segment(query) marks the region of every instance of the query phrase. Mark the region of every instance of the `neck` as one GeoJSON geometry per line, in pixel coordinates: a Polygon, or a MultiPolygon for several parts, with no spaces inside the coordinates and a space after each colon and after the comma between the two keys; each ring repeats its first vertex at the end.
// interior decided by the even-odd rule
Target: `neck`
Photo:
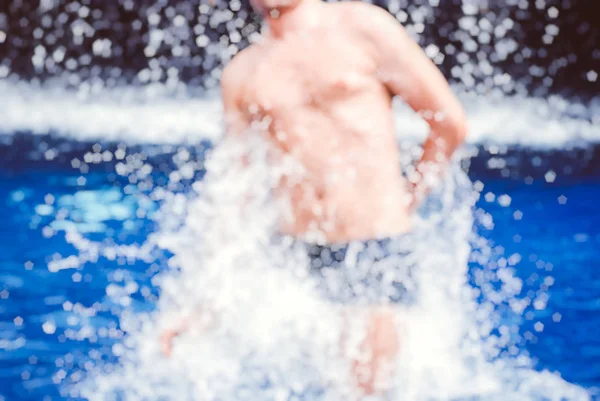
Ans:
{"type": "Polygon", "coordinates": [[[311,25],[315,21],[318,16],[318,11],[316,10],[321,4],[321,0],[302,0],[294,5],[281,7],[272,9],[266,13],[265,20],[269,28],[270,36],[279,39],[290,33],[302,30],[311,25]]]}

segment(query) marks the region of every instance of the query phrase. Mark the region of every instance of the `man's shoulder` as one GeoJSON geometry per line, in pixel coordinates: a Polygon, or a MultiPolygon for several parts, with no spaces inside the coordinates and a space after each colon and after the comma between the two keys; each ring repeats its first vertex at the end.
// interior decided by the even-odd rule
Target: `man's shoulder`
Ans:
{"type": "Polygon", "coordinates": [[[236,54],[227,64],[223,70],[222,75],[222,81],[227,82],[241,80],[248,76],[252,72],[250,71],[255,64],[256,54],[257,50],[256,45],[251,45],[236,54]]]}
{"type": "Polygon", "coordinates": [[[362,25],[373,25],[371,19],[374,19],[378,21],[384,20],[388,21],[393,18],[387,11],[378,6],[360,1],[342,1],[344,2],[333,3],[329,4],[334,10],[349,21],[362,25]]]}
{"type": "Polygon", "coordinates": [[[398,33],[403,30],[402,24],[398,21],[396,17],[386,10],[376,5],[358,1],[349,1],[345,2],[333,3],[331,5],[336,7],[345,27],[349,27],[352,32],[359,35],[369,43],[375,45],[388,42],[391,40],[399,41],[404,39],[398,33]]]}

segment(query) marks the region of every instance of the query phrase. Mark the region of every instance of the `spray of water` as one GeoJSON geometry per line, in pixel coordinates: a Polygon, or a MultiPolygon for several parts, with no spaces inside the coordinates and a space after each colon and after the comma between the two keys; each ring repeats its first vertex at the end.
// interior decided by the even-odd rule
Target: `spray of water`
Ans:
{"type": "MultiPolygon", "coordinates": [[[[71,240],[85,255],[119,252],[132,258],[148,258],[155,247],[166,249],[173,255],[167,264],[172,268],[156,281],[162,293],[156,310],[149,314],[134,313],[126,307],[120,316],[120,329],[127,333],[124,341],[114,346],[112,352],[120,358],[117,364],[96,364],[85,381],[70,390],[91,400],[142,400],[161,399],[204,400],[231,399],[322,399],[331,400],[352,399],[356,392],[350,380],[348,354],[357,351],[365,333],[365,319],[360,309],[349,309],[354,318],[348,327],[347,308],[320,298],[315,281],[309,276],[306,255],[290,241],[277,240],[277,224],[287,205],[271,195],[281,175],[299,170],[291,161],[274,164],[267,145],[257,138],[245,144],[225,142],[211,153],[203,167],[208,174],[185,193],[168,184],[154,188],[150,196],[165,200],[155,217],[161,228],[141,247],[124,248],[99,247],[71,233],[71,240]],[[189,319],[189,331],[174,341],[172,356],[166,358],[161,351],[159,334],[180,324],[182,319],[189,319]],[[351,341],[343,351],[340,339],[349,326],[351,341]]],[[[518,321],[532,301],[520,295],[522,284],[511,272],[519,258],[502,259],[474,229],[479,224],[490,225],[489,216],[473,214],[473,206],[480,193],[456,164],[415,220],[415,235],[412,250],[417,266],[411,276],[419,290],[415,304],[393,306],[400,327],[399,338],[402,349],[396,362],[391,400],[466,399],[508,400],[513,399],[589,399],[584,390],[567,383],[554,374],[534,372],[530,359],[520,349],[518,321]],[[467,283],[468,260],[476,263],[477,289],[467,283]]],[[[194,175],[194,164],[185,150],[175,154],[179,167],[169,175],[172,183],[194,175]]],[[[115,303],[127,306],[134,284],[125,284],[108,291],[115,303]]],[[[136,176],[143,165],[122,171],[123,175],[136,176]]]]}

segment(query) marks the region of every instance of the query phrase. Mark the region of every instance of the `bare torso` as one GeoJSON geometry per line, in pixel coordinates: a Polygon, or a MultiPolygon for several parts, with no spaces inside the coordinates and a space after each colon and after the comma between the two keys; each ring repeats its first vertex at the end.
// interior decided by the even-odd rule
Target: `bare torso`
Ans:
{"type": "Polygon", "coordinates": [[[300,162],[306,171],[302,185],[290,187],[283,183],[281,189],[290,196],[294,218],[284,224],[283,231],[298,236],[315,229],[323,233],[328,242],[342,242],[357,239],[376,238],[404,232],[410,229],[408,206],[409,201],[400,169],[398,149],[394,132],[391,102],[392,96],[377,77],[375,64],[365,45],[343,18],[335,5],[327,5],[329,15],[321,15],[320,22],[299,34],[276,40],[268,39],[245,50],[236,61],[246,79],[242,89],[243,109],[249,111],[249,119],[256,121],[267,117],[272,121],[267,132],[274,144],[300,162]]]}

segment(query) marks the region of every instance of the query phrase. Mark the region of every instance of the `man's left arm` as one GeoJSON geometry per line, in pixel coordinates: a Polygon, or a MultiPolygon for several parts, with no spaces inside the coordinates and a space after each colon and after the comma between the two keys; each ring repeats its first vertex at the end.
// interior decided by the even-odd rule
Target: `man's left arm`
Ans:
{"type": "Polygon", "coordinates": [[[441,72],[420,47],[408,34],[397,20],[388,13],[374,6],[362,5],[364,9],[359,23],[377,62],[379,77],[391,93],[401,98],[429,124],[430,132],[423,146],[423,154],[416,167],[417,177],[413,181],[413,205],[417,205],[430,189],[429,181],[436,181],[440,173],[459,145],[463,144],[467,131],[467,120],[463,109],[457,97],[453,94],[447,81],[441,72]],[[369,14],[368,18],[363,14],[369,14]]]}

